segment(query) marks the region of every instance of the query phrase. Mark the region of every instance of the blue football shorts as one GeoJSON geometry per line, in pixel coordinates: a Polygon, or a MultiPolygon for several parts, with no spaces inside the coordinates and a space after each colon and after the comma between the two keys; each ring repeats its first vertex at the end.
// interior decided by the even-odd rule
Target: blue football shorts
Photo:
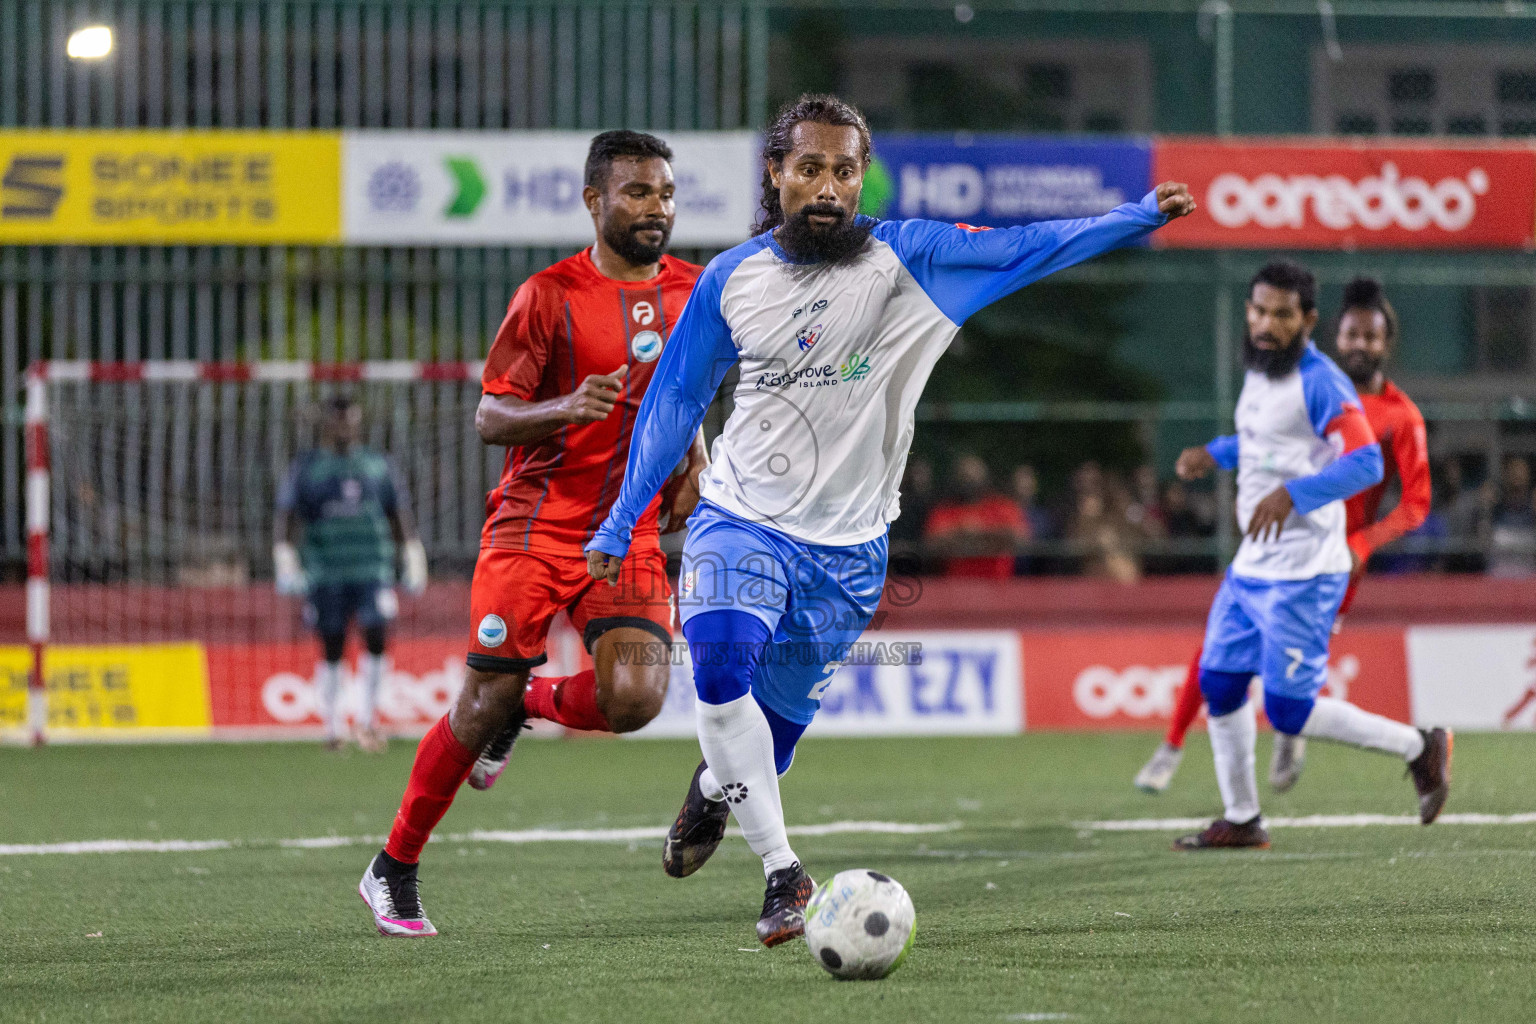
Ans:
{"type": "Polygon", "coordinates": [[[1332,628],[1349,583],[1349,573],[1327,574],[1303,580],[1263,580],[1228,572],[1210,609],[1200,667],[1207,670],[1261,675],[1266,692],[1300,700],[1314,699],[1327,681],[1327,665],[1332,628]]]}

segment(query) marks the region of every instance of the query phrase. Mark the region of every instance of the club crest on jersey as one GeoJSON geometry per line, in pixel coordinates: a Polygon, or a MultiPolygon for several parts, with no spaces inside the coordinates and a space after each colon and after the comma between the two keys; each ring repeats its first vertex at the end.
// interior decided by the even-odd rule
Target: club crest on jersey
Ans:
{"type": "Polygon", "coordinates": [[[650,324],[655,318],[655,308],[649,301],[638,301],[630,309],[632,319],[638,324],[650,324]]]}
{"type": "Polygon", "coordinates": [[[657,359],[662,350],[663,342],[661,335],[655,331],[646,330],[638,333],[631,338],[630,345],[631,354],[636,361],[646,363],[657,359]]]}
{"type": "Polygon", "coordinates": [[[796,334],[796,341],[801,351],[809,351],[819,339],[824,329],[824,324],[818,324],[801,328],[796,334]]]}
{"type": "Polygon", "coordinates": [[[488,614],[481,621],[477,630],[477,639],[482,646],[489,648],[496,648],[506,641],[508,633],[507,626],[502,618],[494,614],[488,614]]]}

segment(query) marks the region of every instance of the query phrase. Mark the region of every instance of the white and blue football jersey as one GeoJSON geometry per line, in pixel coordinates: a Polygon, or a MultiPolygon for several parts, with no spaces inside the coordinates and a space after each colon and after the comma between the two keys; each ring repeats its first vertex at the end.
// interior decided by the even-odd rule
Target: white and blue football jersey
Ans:
{"type": "Polygon", "coordinates": [[[1245,533],[1258,502],[1283,485],[1290,491],[1294,508],[1278,537],[1260,541],[1244,537],[1230,570],[1241,576],[1272,580],[1302,580],[1326,574],[1350,572],[1351,560],[1347,543],[1344,499],[1382,479],[1381,450],[1364,416],[1357,393],[1346,375],[1309,340],[1296,368],[1279,379],[1248,369],[1236,410],[1237,436],[1215,440],[1208,448],[1224,467],[1237,469],[1237,520],[1245,533]]]}
{"type": "Polygon", "coordinates": [[[1050,273],[1136,241],[1165,222],[1153,194],[1099,217],[988,231],[923,220],[873,222],[869,247],[848,264],[796,263],[766,232],[716,257],[703,272],[659,362],[639,413],[621,494],[587,548],[623,556],[636,518],[683,456],[728,368],[742,366],[733,408],[701,484],[703,498],[739,518],[764,524],[806,543],[853,546],[880,537],[899,512],[899,486],[914,431],[914,410],[933,366],[971,313],[1050,273]]]}

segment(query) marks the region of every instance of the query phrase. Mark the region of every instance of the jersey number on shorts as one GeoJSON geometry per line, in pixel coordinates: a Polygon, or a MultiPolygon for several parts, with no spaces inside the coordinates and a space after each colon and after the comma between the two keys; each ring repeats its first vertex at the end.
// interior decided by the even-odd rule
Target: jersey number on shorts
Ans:
{"type": "Polygon", "coordinates": [[[831,663],[825,669],[825,676],[813,686],[807,694],[807,698],[818,702],[822,700],[834,677],[837,669],[841,667],[841,663],[831,663]]]}
{"type": "Polygon", "coordinates": [[[1283,652],[1290,657],[1291,661],[1286,670],[1285,675],[1286,679],[1293,679],[1298,668],[1301,667],[1305,660],[1305,655],[1303,650],[1299,648],[1286,648],[1283,652]]]}

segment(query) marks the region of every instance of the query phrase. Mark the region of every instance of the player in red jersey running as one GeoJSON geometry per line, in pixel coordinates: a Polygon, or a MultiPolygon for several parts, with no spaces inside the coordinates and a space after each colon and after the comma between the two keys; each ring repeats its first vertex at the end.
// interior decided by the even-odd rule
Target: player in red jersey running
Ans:
{"type": "Polygon", "coordinates": [[[464,685],[453,709],[423,738],[387,844],[371,863],[358,888],[383,935],[436,935],[421,906],[416,882],[419,854],[465,780],[487,789],[504,768],[513,742],[529,718],[547,719],[575,729],[625,732],[644,727],[662,708],[669,676],[673,607],[659,540],[659,514],[666,505],[669,531],[679,529],[697,501],[697,478],[705,457],[699,440],[669,486],[647,507],[634,532],[638,557],[629,557],[616,587],[598,585],[588,575],[583,547],[606,516],[622,484],[635,416],[660,353],[702,269],[665,254],[675,215],[670,148],[643,132],[610,131],[594,137],[586,163],[584,197],[598,234],[594,246],[529,278],[516,292],[486,360],[475,426],[485,443],[509,447],[500,485],[487,496],[487,514],[471,592],[472,635],[464,685]],[[596,668],[566,677],[531,677],[531,669],[546,662],[545,641],[552,618],[563,608],[581,633],[596,668]]]}
{"type": "MultiPolygon", "coordinates": [[[[1354,599],[1372,551],[1416,529],[1427,516],[1431,502],[1431,482],[1425,426],[1422,415],[1410,398],[1385,377],[1384,366],[1398,338],[1398,319],[1379,282],[1369,278],[1357,278],[1346,285],[1336,339],[1338,363],[1356,386],[1365,414],[1384,452],[1386,469],[1382,482],[1346,500],[1347,534],[1352,557],[1351,580],[1334,626],[1335,633],[1354,599]],[[1399,504],[1379,520],[1377,516],[1382,499],[1395,474],[1401,485],[1399,504]]],[[[1167,789],[1182,759],[1184,738],[1204,703],[1199,683],[1200,650],[1196,652],[1179,692],[1172,721],[1163,742],[1135,779],[1136,787],[1156,794],[1167,789]]],[[[1277,792],[1289,790],[1299,778],[1304,763],[1305,739],[1276,732],[1269,781],[1277,792]]]]}

